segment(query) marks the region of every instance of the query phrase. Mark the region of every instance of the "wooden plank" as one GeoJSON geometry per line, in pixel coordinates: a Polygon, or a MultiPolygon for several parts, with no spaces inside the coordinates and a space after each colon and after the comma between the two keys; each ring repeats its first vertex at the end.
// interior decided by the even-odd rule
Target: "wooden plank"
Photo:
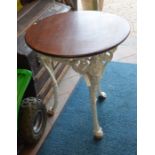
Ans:
{"type": "Polygon", "coordinates": [[[37,95],[38,96],[42,96],[42,95],[46,89],[52,81],[50,78],[45,82],[44,87],[42,87],[42,88],[37,95]]]}
{"type": "Polygon", "coordinates": [[[26,31],[26,29],[36,21],[47,8],[49,3],[49,0],[42,0],[44,1],[40,1],[40,3],[36,3],[38,4],[34,6],[33,9],[32,8],[29,12],[28,11],[26,15],[25,13],[25,17],[24,15],[22,19],[21,17],[19,21],[18,19],[17,31],[17,34],[18,36],[22,34],[22,33],[26,31]]]}
{"type": "Polygon", "coordinates": [[[18,22],[17,29],[17,35],[19,36],[26,31],[28,27],[34,23],[35,21],[40,20],[48,16],[56,14],[56,13],[67,12],[71,9],[70,7],[63,4],[59,3],[56,2],[56,5],[59,6],[60,6],[58,10],[54,10],[54,9],[51,11],[49,11],[49,9],[51,6],[52,1],[50,0],[43,0],[39,3],[38,3],[28,12],[27,13],[24,17],[25,18],[21,18],[18,22]]]}
{"type": "Polygon", "coordinates": [[[18,21],[22,18],[28,13],[39,3],[40,3],[41,0],[36,0],[34,1],[33,1],[30,3],[25,4],[23,8],[17,13],[17,21],[18,21]]]}
{"type": "Polygon", "coordinates": [[[42,74],[44,74],[46,71],[45,67],[42,66],[42,67],[39,71],[34,77],[34,80],[39,80],[41,78],[42,74]]]}

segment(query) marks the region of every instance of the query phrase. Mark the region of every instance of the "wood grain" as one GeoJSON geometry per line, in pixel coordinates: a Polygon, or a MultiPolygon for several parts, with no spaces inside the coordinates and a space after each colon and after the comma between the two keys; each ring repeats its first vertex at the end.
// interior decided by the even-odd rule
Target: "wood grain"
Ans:
{"type": "Polygon", "coordinates": [[[64,13],[51,16],[44,19],[38,22],[33,24],[27,31],[25,38],[28,45],[35,50],[42,53],[49,55],[60,57],[71,57],[69,58],[88,56],[98,54],[106,51],[118,45],[126,39],[129,34],[130,28],[128,22],[124,19],[118,16],[112,14],[104,13],[97,11],[71,11],[73,12],[64,13]]]}

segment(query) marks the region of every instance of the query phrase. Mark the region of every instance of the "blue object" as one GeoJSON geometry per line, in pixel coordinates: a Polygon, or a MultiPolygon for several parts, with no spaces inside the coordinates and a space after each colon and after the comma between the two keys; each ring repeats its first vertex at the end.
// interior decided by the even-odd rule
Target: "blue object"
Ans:
{"type": "Polygon", "coordinates": [[[96,142],[93,138],[92,127],[92,118],[90,104],[89,96],[89,92],[83,79],[80,80],[68,101],[63,111],[59,117],[40,150],[39,149],[38,155],[136,155],[137,145],[137,131],[136,110],[137,112],[136,103],[136,93],[137,95],[136,80],[137,66],[133,64],[119,63],[113,62],[108,65],[102,80],[101,85],[104,89],[108,96],[106,100],[97,104],[98,110],[99,120],[105,134],[102,140],[96,142]]]}

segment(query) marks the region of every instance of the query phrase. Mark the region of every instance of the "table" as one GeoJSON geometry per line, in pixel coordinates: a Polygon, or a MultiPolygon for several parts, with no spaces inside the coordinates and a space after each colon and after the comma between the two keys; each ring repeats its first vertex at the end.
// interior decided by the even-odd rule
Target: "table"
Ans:
{"type": "Polygon", "coordinates": [[[106,92],[101,91],[99,83],[104,70],[107,63],[111,61],[113,54],[116,50],[117,46],[123,42],[128,36],[130,31],[130,26],[126,20],[118,16],[111,14],[107,13],[103,13],[99,11],[71,11],[71,12],[54,15],[46,18],[33,24],[27,31],[25,37],[27,44],[39,54],[42,61],[45,66],[49,72],[53,81],[54,85],[54,97],[55,101],[54,106],[49,109],[49,113],[53,114],[54,110],[58,103],[57,82],[54,76],[52,62],[57,61],[69,65],[77,72],[83,75],[88,87],[89,87],[93,119],[93,126],[94,136],[99,139],[103,138],[103,133],[102,129],[99,124],[97,113],[96,104],[97,96],[101,97],[106,98],[106,92]]]}

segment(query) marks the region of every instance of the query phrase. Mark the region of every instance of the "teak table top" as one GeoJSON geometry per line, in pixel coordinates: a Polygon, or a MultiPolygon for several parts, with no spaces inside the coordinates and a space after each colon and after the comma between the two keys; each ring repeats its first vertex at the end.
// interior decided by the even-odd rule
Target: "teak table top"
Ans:
{"type": "Polygon", "coordinates": [[[115,47],[125,40],[129,34],[130,30],[130,26],[126,20],[118,16],[111,14],[98,11],[71,11],[73,12],[64,13],[51,16],[44,19],[34,24],[27,30],[25,38],[28,45],[33,49],[38,52],[49,55],[53,56],[69,58],[74,58],[79,57],[90,56],[102,53],[115,47]]]}

